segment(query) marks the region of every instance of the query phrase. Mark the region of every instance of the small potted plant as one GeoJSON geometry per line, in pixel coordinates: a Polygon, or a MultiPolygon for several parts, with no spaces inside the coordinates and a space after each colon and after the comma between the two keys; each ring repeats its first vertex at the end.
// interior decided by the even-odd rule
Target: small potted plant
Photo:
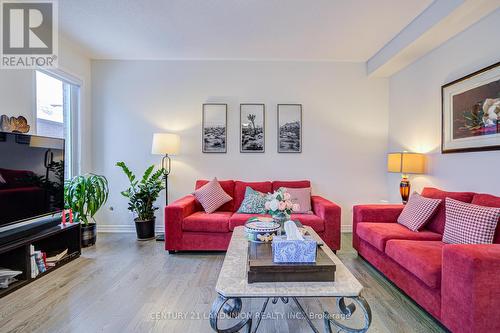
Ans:
{"type": "Polygon", "coordinates": [[[289,193],[287,193],[285,188],[281,188],[273,193],[266,196],[265,208],[268,214],[270,214],[275,222],[279,223],[282,228],[284,223],[284,222],[288,221],[293,211],[298,211],[300,208],[298,204],[293,204],[289,193]]]}
{"type": "Polygon", "coordinates": [[[138,240],[149,240],[155,238],[155,211],[159,208],[154,206],[154,203],[157,199],[161,191],[165,189],[164,181],[165,173],[162,168],[154,172],[154,165],[150,166],[145,172],[141,180],[138,180],[131,170],[128,168],[124,162],[118,162],[116,165],[121,168],[127,177],[130,184],[128,188],[120,193],[129,200],[128,209],[136,215],[135,223],[138,240]]]}
{"type": "Polygon", "coordinates": [[[82,248],[94,245],[96,241],[96,222],[94,217],[97,212],[107,201],[109,192],[108,181],[104,176],[91,174],[77,176],[66,181],[64,191],[65,208],[73,210],[75,221],[80,222],[82,230],[81,239],[82,248]]]}

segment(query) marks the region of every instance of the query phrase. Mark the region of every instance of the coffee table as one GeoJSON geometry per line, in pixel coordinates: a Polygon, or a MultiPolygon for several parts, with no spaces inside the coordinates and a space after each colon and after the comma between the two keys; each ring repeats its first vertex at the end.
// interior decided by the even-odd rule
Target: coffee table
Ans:
{"type": "MultiPolygon", "coordinates": [[[[366,332],[371,324],[372,318],[370,307],[361,294],[363,287],[331,249],[323,244],[323,249],[336,265],[335,282],[309,282],[247,283],[247,259],[248,245],[243,225],[235,228],[220,272],[216,286],[217,297],[212,306],[209,319],[212,329],[219,333],[229,333],[238,332],[244,328],[247,332],[256,332],[269,302],[275,304],[279,301],[287,303],[291,300],[296,304],[303,317],[307,321],[313,332],[320,333],[299,301],[300,298],[335,298],[340,317],[349,317],[359,309],[363,314],[364,324],[358,328],[348,327],[326,311],[323,314],[324,332],[331,333],[334,326],[336,332],[366,332]],[[245,315],[240,321],[230,328],[219,328],[219,319],[224,316],[233,318],[237,318],[242,311],[243,298],[254,298],[263,299],[263,304],[259,315],[254,318],[249,314],[245,315]]],[[[318,234],[312,228],[305,226],[310,235],[320,241],[318,234]]]]}

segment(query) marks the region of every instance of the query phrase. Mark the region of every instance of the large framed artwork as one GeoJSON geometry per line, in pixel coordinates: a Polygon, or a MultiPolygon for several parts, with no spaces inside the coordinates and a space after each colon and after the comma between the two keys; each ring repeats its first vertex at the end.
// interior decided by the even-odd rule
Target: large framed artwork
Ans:
{"type": "Polygon", "coordinates": [[[240,152],[261,153],[265,151],[265,104],[240,104],[240,152]]]}
{"type": "Polygon", "coordinates": [[[203,104],[202,113],[202,153],[227,153],[227,104],[206,103],[208,104],[203,104]]]}
{"type": "Polygon", "coordinates": [[[442,153],[448,153],[493,150],[500,150],[500,62],[457,80],[442,86],[442,153]]]}
{"type": "Polygon", "coordinates": [[[278,153],[302,153],[302,104],[278,104],[277,108],[278,126],[278,153]]]}

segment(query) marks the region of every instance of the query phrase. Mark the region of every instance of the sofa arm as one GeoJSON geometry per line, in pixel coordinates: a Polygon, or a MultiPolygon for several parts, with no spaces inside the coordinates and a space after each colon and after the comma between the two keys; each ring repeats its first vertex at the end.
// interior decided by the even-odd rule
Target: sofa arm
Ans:
{"type": "Polygon", "coordinates": [[[165,219],[164,223],[165,227],[165,249],[171,251],[179,250],[177,244],[180,244],[182,236],[182,223],[183,219],[197,211],[196,199],[192,194],[179,199],[165,207],[165,219]]]}
{"type": "Polygon", "coordinates": [[[318,196],[312,196],[311,201],[314,214],[322,218],[325,224],[325,230],[323,234],[323,239],[330,248],[335,251],[340,249],[341,231],[341,207],[334,203],[322,197],[318,196]]]}
{"type": "Polygon", "coordinates": [[[388,223],[397,222],[397,219],[402,211],[405,205],[399,204],[372,204],[370,205],[355,205],[353,208],[353,218],[352,241],[353,247],[358,251],[359,242],[359,238],[357,235],[357,224],[363,222],[388,223]]]}
{"type": "Polygon", "coordinates": [[[500,244],[492,244],[488,245],[445,245],[443,250],[441,318],[443,323],[453,332],[500,332],[500,244]]]}
{"type": "Polygon", "coordinates": [[[353,219],[357,222],[396,222],[404,207],[404,205],[400,204],[395,205],[383,204],[374,204],[372,205],[357,205],[353,207],[353,219]]]}

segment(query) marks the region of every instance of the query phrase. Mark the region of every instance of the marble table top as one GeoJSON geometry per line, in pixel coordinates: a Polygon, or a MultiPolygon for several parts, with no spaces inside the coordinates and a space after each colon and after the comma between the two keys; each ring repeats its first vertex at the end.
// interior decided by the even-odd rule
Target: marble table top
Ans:
{"type": "MultiPolygon", "coordinates": [[[[335,282],[303,282],[255,283],[249,284],[247,280],[247,260],[248,244],[243,226],[235,227],[218,279],[216,286],[216,291],[221,295],[228,298],[235,297],[335,297],[339,296],[352,297],[359,296],[363,288],[360,283],[334,253],[324,244],[323,249],[328,256],[336,263],[335,282]]],[[[311,235],[319,240],[320,236],[309,227],[305,227],[311,235]]]]}

